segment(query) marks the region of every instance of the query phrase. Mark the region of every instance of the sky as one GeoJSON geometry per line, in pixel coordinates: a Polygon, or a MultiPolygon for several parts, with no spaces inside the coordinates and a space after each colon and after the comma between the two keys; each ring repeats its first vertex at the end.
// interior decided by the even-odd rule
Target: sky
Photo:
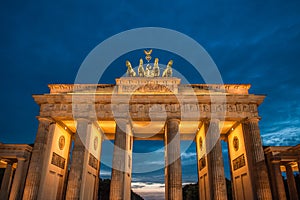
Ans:
{"type": "MultiPolygon", "coordinates": [[[[53,83],[74,83],[79,67],[85,58],[93,48],[106,39],[125,30],[142,27],[161,27],[175,30],[187,35],[195,40],[204,47],[216,64],[221,74],[224,83],[248,83],[252,85],[250,92],[256,94],[263,94],[268,95],[259,109],[261,118],[260,125],[263,145],[295,145],[300,143],[300,77],[300,1],[267,1],[155,1],[82,1],[74,0],[70,1],[56,0],[49,1],[31,0],[25,1],[13,0],[1,2],[0,13],[0,50],[1,72],[0,85],[1,91],[0,106],[1,110],[0,121],[0,141],[4,143],[34,143],[38,123],[36,118],[39,108],[32,99],[31,94],[41,94],[49,92],[47,85],[53,83]]],[[[183,160],[183,182],[197,182],[195,148],[192,144],[183,160]]],[[[133,182],[150,183],[145,188],[149,189],[151,184],[161,188],[159,184],[163,184],[163,171],[159,171],[148,174],[133,176],[133,182]],[[150,177],[157,177],[156,182],[150,177]]],[[[104,82],[114,83],[114,79],[125,72],[118,67],[125,62],[126,54],[114,62],[106,72],[104,82]]],[[[186,72],[191,78],[191,83],[200,83],[193,76],[191,66],[186,66],[186,72]]],[[[109,169],[102,165],[102,177],[109,177],[109,169]]],[[[142,142],[136,142],[134,151],[146,145],[142,142]]],[[[127,55],[132,59],[138,59],[141,54],[127,55]]],[[[163,145],[158,141],[150,144],[157,147],[163,145]]],[[[174,68],[186,63],[179,60],[174,68]]],[[[156,56],[164,53],[158,50],[156,56]]],[[[226,156],[226,147],[223,152],[226,156]]]]}

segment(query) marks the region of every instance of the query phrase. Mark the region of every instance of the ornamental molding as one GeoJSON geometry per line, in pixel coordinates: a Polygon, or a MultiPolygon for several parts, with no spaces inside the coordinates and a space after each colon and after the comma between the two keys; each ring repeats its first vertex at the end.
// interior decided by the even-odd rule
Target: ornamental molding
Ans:
{"type": "Polygon", "coordinates": [[[75,93],[84,94],[108,94],[135,93],[139,94],[148,92],[153,94],[157,93],[161,93],[170,94],[172,91],[174,95],[175,94],[189,95],[190,94],[197,95],[210,94],[208,95],[218,94],[222,93],[228,95],[249,95],[248,91],[252,85],[248,84],[186,84],[180,84],[181,79],[177,78],[164,78],[160,77],[154,78],[125,77],[123,78],[116,79],[116,84],[49,84],[48,87],[50,90],[50,94],[54,95],[57,94],[77,94],[75,93]]]}

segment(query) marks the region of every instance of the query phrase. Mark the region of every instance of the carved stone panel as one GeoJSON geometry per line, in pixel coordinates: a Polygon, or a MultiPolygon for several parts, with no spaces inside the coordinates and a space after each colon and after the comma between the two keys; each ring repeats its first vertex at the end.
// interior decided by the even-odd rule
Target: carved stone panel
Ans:
{"type": "Polygon", "coordinates": [[[199,161],[199,171],[200,171],[206,167],[206,160],[204,155],[199,161]]]}
{"type": "Polygon", "coordinates": [[[52,164],[62,169],[66,168],[65,167],[65,163],[66,159],[59,155],[54,152],[53,152],[52,156],[51,163],[52,164]]]}
{"type": "Polygon", "coordinates": [[[233,165],[233,169],[234,171],[241,168],[242,167],[244,167],[246,165],[245,158],[244,154],[241,155],[232,161],[233,165]]]}
{"type": "Polygon", "coordinates": [[[97,169],[98,161],[95,156],[93,156],[90,152],[89,157],[89,163],[88,161],[89,166],[90,166],[95,169],[97,169]]]}

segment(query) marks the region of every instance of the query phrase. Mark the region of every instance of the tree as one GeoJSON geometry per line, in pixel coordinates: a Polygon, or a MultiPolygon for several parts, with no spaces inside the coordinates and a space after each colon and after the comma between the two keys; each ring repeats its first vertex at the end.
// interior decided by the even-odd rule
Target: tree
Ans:
{"type": "MultiPolygon", "coordinates": [[[[100,179],[99,188],[99,192],[98,199],[101,200],[109,200],[110,189],[110,185],[111,181],[110,179],[103,179],[105,180],[100,179]]],[[[137,194],[135,193],[131,190],[131,200],[143,200],[143,198],[137,194]]]]}

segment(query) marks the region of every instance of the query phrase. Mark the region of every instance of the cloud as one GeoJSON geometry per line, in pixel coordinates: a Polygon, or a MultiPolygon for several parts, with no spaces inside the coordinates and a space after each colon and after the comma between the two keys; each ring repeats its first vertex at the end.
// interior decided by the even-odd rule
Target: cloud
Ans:
{"type": "Polygon", "coordinates": [[[111,176],[111,171],[104,170],[100,170],[100,176],[103,177],[111,176]]]}
{"type": "Polygon", "coordinates": [[[181,159],[191,159],[189,158],[195,159],[196,157],[196,152],[185,152],[181,153],[181,159]]]}
{"type": "MultiPolygon", "coordinates": [[[[153,182],[149,183],[141,182],[132,182],[131,186],[133,191],[140,195],[146,200],[154,199],[157,200],[164,199],[165,197],[165,184],[163,183],[157,183],[153,182]]],[[[183,182],[183,186],[186,185],[193,183],[195,182],[183,182]]]]}
{"type": "Polygon", "coordinates": [[[131,187],[132,185],[132,190],[143,197],[146,200],[155,199],[157,200],[164,199],[165,195],[165,186],[163,183],[159,183],[151,182],[153,183],[136,182],[132,182],[131,187]]]}
{"type": "Polygon", "coordinates": [[[296,145],[300,143],[300,127],[291,127],[287,126],[285,127],[284,127],[275,131],[269,132],[266,133],[262,135],[263,144],[267,146],[291,146],[296,145]]]}

